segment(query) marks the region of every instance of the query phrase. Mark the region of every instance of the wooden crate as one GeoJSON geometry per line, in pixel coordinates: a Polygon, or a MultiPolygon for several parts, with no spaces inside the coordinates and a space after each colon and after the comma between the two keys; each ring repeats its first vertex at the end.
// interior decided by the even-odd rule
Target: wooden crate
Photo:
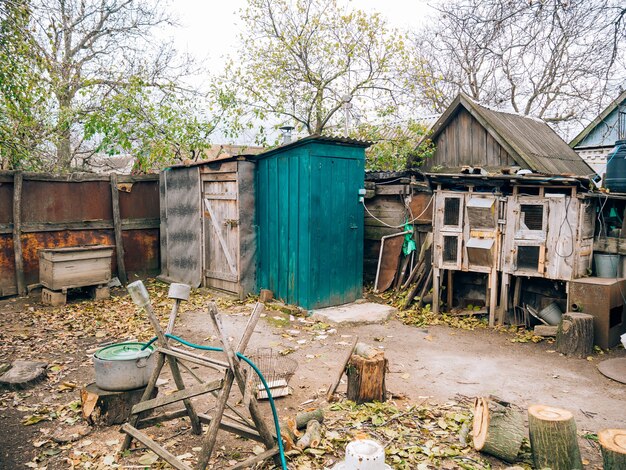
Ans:
{"type": "Polygon", "coordinates": [[[70,247],[54,249],[45,249],[40,251],[40,283],[45,287],[52,290],[60,290],[108,283],[111,278],[111,259],[114,247],[107,245],[95,245],[91,246],[70,247]]]}

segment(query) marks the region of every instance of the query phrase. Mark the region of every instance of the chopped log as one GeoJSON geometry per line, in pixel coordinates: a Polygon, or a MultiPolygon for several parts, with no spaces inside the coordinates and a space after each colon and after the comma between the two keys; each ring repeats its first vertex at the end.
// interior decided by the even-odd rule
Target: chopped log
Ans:
{"type": "Polygon", "coordinates": [[[321,424],[324,420],[324,415],[322,409],[314,409],[316,410],[307,411],[296,414],[295,422],[297,429],[302,429],[306,427],[311,420],[316,420],[321,424]]]}
{"type": "Polygon", "coordinates": [[[535,336],[550,337],[555,337],[557,333],[558,326],[544,325],[536,325],[533,332],[535,336]]]}
{"type": "MultiPolygon", "coordinates": [[[[108,391],[100,389],[93,383],[88,385],[81,390],[81,395],[82,415],[85,420],[92,425],[108,426],[126,422],[131,412],[132,407],[139,403],[144,392],[145,388],[143,388],[127,391],[108,391]]],[[[154,387],[151,398],[157,397],[158,392],[158,388],[154,387]]],[[[139,416],[145,416],[150,412],[146,412],[139,416]]]]}
{"type": "Polygon", "coordinates": [[[313,419],[308,422],[307,426],[306,431],[302,437],[297,441],[297,446],[301,449],[305,449],[310,447],[315,448],[318,446],[321,440],[321,425],[318,421],[313,419]]]}
{"type": "Polygon", "coordinates": [[[494,397],[478,397],[474,403],[473,442],[476,450],[489,454],[510,463],[515,462],[518,456],[525,435],[524,418],[522,410],[513,404],[500,400],[494,397]]]}
{"type": "Polygon", "coordinates": [[[622,429],[606,429],[600,431],[598,434],[598,440],[600,445],[603,458],[603,466],[604,470],[617,470],[626,469],[626,430],[622,429]]]}
{"type": "Polygon", "coordinates": [[[592,353],[593,349],[594,334],[593,327],[593,316],[588,314],[576,312],[568,312],[563,315],[557,330],[556,341],[556,348],[560,353],[580,357],[586,357],[592,353]]]}
{"type": "Polygon", "coordinates": [[[364,343],[357,343],[354,349],[354,354],[365,358],[370,359],[378,355],[381,351],[375,348],[364,343]]]}
{"type": "Polygon", "coordinates": [[[291,426],[287,422],[281,423],[281,438],[282,436],[285,452],[288,452],[293,449],[296,445],[297,436],[295,434],[292,430],[291,426]]]}
{"type": "Polygon", "coordinates": [[[355,336],[352,344],[346,356],[344,361],[342,362],[341,367],[335,379],[329,388],[327,394],[327,401],[332,401],[334,394],[338,387],[347,365],[354,350],[357,344],[358,340],[358,336],[355,336]]]}
{"type": "Polygon", "coordinates": [[[417,309],[421,309],[424,303],[424,299],[426,292],[431,284],[432,280],[433,270],[429,268],[429,272],[425,282],[424,283],[422,289],[420,293],[420,299],[418,302],[417,309]]]}
{"type": "Polygon", "coordinates": [[[360,351],[367,355],[365,357],[356,353],[360,350],[358,343],[355,352],[351,357],[347,369],[348,382],[347,391],[347,398],[358,403],[377,401],[383,402],[386,398],[385,376],[387,369],[387,360],[384,356],[384,352],[370,348],[360,351]],[[371,355],[370,349],[377,352],[371,355]]]}
{"type": "Polygon", "coordinates": [[[583,466],[577,439],[576,425],[572,413],[566,410],[542,405],[531,405],[528,410],[529,434],[535,468],[541,469],[546,468],[553,470],[582,470],[583,466]]]}

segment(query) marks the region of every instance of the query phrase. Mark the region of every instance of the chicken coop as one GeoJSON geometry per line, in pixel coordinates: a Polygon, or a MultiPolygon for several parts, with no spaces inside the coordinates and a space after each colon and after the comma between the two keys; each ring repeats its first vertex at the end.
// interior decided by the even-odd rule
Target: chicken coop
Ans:
{"type": "Polygon", "coordinates": [[[507,198],[506,227],[503,238],[502,269],[503,273],[517,276],[540,277],[549,279],[567,281],[579,278],[587,275],[592,263],[595,215],[595,206],[591,200],[578,198],[576,186],[555,186],[514,186],[512,195],[507,198]]]}
{"type": "MultiPolygon", "coordinates": [[[[453,191],[438,189],[435,196],[434,221],[433,231],[434,235],[433,256],[434,300],[439,298],[440,275],[443,269],[448,272],[447,303],[450,308],[454,302],[453,295],[453,271],[482,273],[483,281],[478,281],[477,285],[484,284],[485,295],[478,295],[478,302],[472,300],[472,308],[477,302],[479,307],[487,309],[496,304],[495,297],[497,290],[497,272],[499,264],[501,231],[498,224],[504,209],[504,202],[498,194],[469,191],[453,191]]],[[[434,309],[438,312],[438,300],[434,305],[434,309]]],[[[461,309],[468,305],[460,305],[461,309]]],[[[490,318],[493,316],[490,310],[490,318]]]]}
{"type": "Polygon", "coordinates": [[[181,282],[195,287],[204,286],[234,294],[242,298],[255,290],[256,282],[255,176],[255,163],[241,156],[189,165],[174,166],[160,173],[161,243],[161,278],[169,282],[181,282]]]}

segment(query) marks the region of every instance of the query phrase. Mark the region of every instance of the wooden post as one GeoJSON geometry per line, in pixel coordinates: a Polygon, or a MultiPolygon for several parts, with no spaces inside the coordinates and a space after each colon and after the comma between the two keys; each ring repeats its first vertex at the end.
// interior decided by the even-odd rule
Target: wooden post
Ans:
{"type": "Polygon", "coordinates": [[[534,465],[537,469],[549,468],[553,470],[582,470],[583,466],[577,439],[576,425],[572,413],[566,410],[542,405],[534,405],[528,408],[528,420],[530,441],[532,450],[534,465]]]}
{"type": "Polygon", "coordinates": [[[507,402],[495,398],[478,397],[474,403],[473,440],[475,449],[511,463],[516,461],[525,436],[524,417],[521,409],[507,402]]]}
{"type": "Polygon", "coordinates": [[[387,360],[384,356],[384,352],[368,346],[362,343],[358,343],[347,367],[348,384],[347,391],[347,398],[358,403],[377,401],[384,402],[386,398],[385,376],[387,368],[387,360]]]}
{"type": "MultiPolygon", "coordinates": [[[[495,326],[496,320],[496,312],[498,308],[497,301],[497,271],[494,267],[488,277],[489,285],[489,326],[495,326]]],[[[497,323],[500,325],[503,324],[503,319],[498,315],[497,323]]]]}
{"type": "Polygon", "coordinates": [[[440,310],[439,306],[440,300],[440,268],[433,268],[433,301],[432,310],[434,314],[438,315],[440,310]]]}
{"type": "Polygon", "coordinates": [[[453,299],[454,279],[454,275],[452,270],[448,268],[447,273],[447,312],[451,312],[453,305],[453,299]]]}
{"type": "Polygon", "coordinates": [[[17,172],[14,176],[13,193],[13,234],[12,232],[15,264],[15,274],[17,291],[19,295],[26,295],[26,290],[23,262],[23,258],[21,238],[21,222],[22,214],[21,207],[23,176],[21,172],[17,172]]]}
{"type": "Polygon", "coordinates": [[[110,176],[111,194],[113,219],[116,253],[118,277],[122,284],[127,284],[128,281],[125,267],[124,256],[125,252],[124,252],[122,232],[119,199],[119,193],[117,185],[117,173],[111,173],[110,176]]]}
{"type": "Polygon", "coordinates": [[[626,468],[626,430],[622,429],[606,429],[598,432],[598,440],[600,445],[603,458],[603,466],[604,470],[618,470],[626,468]]]}
{"type": "Polygon", "coordinates": [[[556,339],[556,348],[560,353],[584,358],[591,354],[593,350],[594,335],[593,324],[594,317],[588,314],[576,312],[568,312],[563,315],[557,330],[556,339]]]}

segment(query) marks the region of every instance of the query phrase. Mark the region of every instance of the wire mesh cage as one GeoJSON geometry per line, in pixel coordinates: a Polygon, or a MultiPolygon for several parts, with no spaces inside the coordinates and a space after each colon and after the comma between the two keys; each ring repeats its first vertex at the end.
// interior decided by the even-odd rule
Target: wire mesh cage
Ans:
{"type": "MultiPolygon", "coordinates": [[[[250,358],[260,370],[264,377],[269,387],[273,397],[285,396],[289,394],[289,389],[288,385],[298,366],[298,362],[292,358],[281,355],[270,348],[258,348],[250,358]]],[[[258,399],[267,399],[267,393],[257,374],[253,371],[251,367],[247,367],[247,386],[254,394],[255,392],[258,399]]]]}

